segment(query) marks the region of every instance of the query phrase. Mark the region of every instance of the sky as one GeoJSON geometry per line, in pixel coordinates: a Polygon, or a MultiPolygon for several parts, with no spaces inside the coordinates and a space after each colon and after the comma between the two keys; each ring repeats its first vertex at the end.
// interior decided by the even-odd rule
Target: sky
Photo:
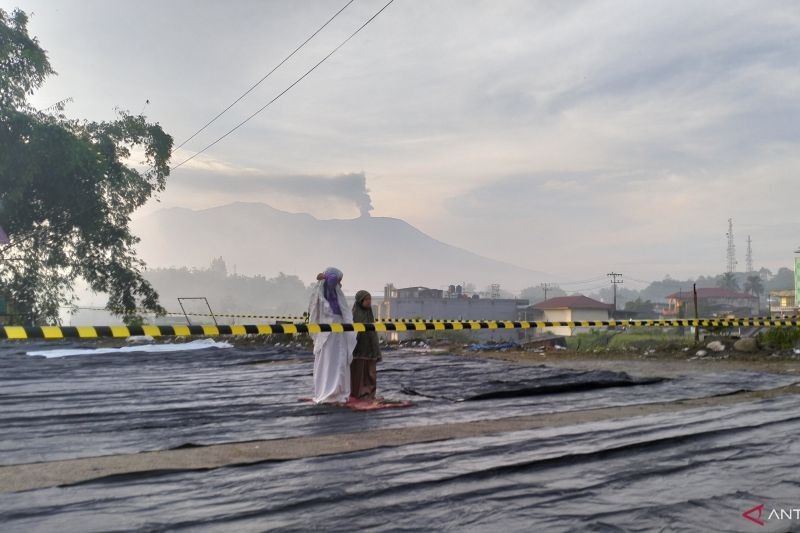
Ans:
{"type": "MultiPolygon", "coordinates": [[[[797,212],[800,123],[800,3],[789,1],[542,1],[396,0],[358,35],[262,113],[203,154],[172,172],[165,192],[142,211],[175,206],[205,208],[240,200],[262,201],[277,208],[327,218],[352,218],[364,215],[402,218],[438,240],[566,280],[588,278],[614,271],[642,280],[715,274],[726,270],[727,218],[733,218],[739,270],[744,270],[747,235],[751,236],[755,268],[789,266],[800,242],[797,212]]],[[[31,14],[30,32],[38,37],[57,73],[31,100],[40,109],[68,97],[67,115],[93,120],[113,120],[117,108],[148,115],[180,143],[255,83],[345,4],[347,0],[314,1],[0,1],[6,11],[18,7],[31,14]]],[[[356,0],[300,52],[227,113],[173,156],[176,164],[208,145],[289,86],[385,4],[386,0],[356,0]]]]}

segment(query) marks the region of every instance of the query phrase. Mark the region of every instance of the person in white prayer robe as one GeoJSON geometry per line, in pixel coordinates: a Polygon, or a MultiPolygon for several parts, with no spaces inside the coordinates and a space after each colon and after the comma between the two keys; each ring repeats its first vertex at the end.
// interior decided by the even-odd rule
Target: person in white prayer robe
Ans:
{"type": "MultiPolygon", "coordinates": [[[[347,403],[351,391],[350,374],[350,365],[356,342],[356,332],[333,333],[323,332],[314,335],[314,364],[313,375],[314,391],[313,402],[318,403],[347,403]]],[[[309,306],[309,322],[322,324],[343,323],[353,323],[352,312],[341,289],[342,272],[336,268],[330,267],[317,277],[318,282],[312,294],[309,306]]]]}

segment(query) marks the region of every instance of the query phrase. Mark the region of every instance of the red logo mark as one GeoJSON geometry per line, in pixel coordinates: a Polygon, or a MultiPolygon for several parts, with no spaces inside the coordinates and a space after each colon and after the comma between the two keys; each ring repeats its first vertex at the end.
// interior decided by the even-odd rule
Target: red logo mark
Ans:
{"type": "Polygon", "coordinates": [[[742,513],[742,517],[760,526],[764,526],[765,522],[761,519],[763,512],[764,504],[760,504],[742,513]]]}

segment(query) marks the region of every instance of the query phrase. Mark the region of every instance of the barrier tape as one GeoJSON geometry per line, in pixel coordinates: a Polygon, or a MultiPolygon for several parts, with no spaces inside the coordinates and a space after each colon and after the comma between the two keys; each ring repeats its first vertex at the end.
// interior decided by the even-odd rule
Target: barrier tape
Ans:
{"type": "MultiPolygon", "coordinates": [[[[290,315],[266,315],[250,314],[202,313],[187,313],[168,311],[164,316],[185,316],[236,318],[247,318],[281,320],[289,320],[297,322],[303,322],[307,319],[307,315],[298,316],[290,315]]],[[[386,318],[382,319],[376,319],[376,323],[468,323],[495,322],[488,319],[479,320],[471,319],[435,319],[413,318],[386,318]]],[[[747,317],[751,320],[772,320],[775,318],[768,316],[759,316],[755,317],[747,317]]],[[[798,315],[787,315],[778,318],[783,319],[795,320],[800,318],[798,315]]],[[[78,307],[77,309],[109,311],[105,308],[83,307],[78,307]]],[[[151,314],[153,311],[141,310],[137,311],[146,314],[151,314]]],[[[632,322],[645,322],[642,320],[635,320],[632,322]]],[[[657,321],[663,321],[667,319],[659,319],[657,321]]],[[[708,319],[711,320],[723,320],[721,319],[708,319]]],[[[626,319],[625,324],[630,323],[626,319]]]]}
{"type": "Polygon", "coordinates": [[[31,339],[53,340],[71,338],[89,339],[106,338],[125,338],[133,336],[149,335],[153,337],[230,335],[235,336],[331,332],[340,333],[348,331],[363,332],[367,331],[386,332],[439,331],[527,329],[555,327],[701,327],[772,326],[798,326],[800,322],[795,319],[743,319],[690,319],[668,320],[592,321],[537,322],[521,321],[403,322],[393,323],[314,324],[208,325],[167,325],[115,326],[42,326],[35,327],[0,326],[0,339],[18,340],[31,339]]]}
{"type": "MultiPolygon", "coordinates": [[[[192,316],[211,317],[238,318],[255,318],[262,319],[285,320],[301,321],[305,320],[305,316],[281,315],[264,315],[250,314],[202,313],[186,313],[175,311],[167,311],[164,316],[192,316]]],[[[108,312],[108,308],[92,307],[77,307],[65,306],[64,309],[75,309],[82,310],[103,311],[108,312]]],[[[153,314],[153,311],[144,309],[137,309],[135,312],[145,314],[153,314]]]]}
{"type": "Polygon", "coordinates": [[[238,314],[215,313],[213,314],[207,313],[191,313],[171,312],[167,312],[166,316],[192,316],[232,318],[254,318],[263,319],[284,320],[301,321],[305,320],[305,316],[291,316],[269,315],[238,314]]]}

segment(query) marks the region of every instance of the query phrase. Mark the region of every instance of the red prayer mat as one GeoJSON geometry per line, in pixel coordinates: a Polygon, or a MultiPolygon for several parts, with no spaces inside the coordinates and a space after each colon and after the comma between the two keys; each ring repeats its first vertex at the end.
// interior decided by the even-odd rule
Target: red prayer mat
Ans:
{"type": "MultiPolygon", "coordinates": [[[[363,400],[350,397],[345,404],[337,403],[324,404],[326,405],[346,407],[352,410],[359,411],[367,411],[394,408],[406,408],[415,405],[409,401],[387,400],[389,399],[379,398],[372,400],[363,400]]],[[[309,397],[302,397],[297,400],[303,402],[313,402],[313,399],[309,397]]]]}

